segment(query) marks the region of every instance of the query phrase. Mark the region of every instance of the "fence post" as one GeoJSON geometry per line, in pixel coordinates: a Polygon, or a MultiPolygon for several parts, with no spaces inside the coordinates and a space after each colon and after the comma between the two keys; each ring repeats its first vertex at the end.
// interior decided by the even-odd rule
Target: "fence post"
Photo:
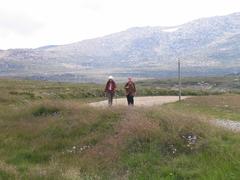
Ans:
{"type": "Polygon", "coordinates": [[[178,80],[179,94],[179,101],[181,101],[181,85],[182,87],[181,78],[181,62],[179,58],[178,60],[178,80]]]}

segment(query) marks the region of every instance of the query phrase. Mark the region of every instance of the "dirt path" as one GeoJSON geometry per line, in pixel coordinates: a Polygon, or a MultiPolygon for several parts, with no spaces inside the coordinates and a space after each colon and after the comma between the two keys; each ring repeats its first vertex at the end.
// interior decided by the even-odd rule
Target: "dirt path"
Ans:
{"type": "MultiPolygon", "coordinates": [[[[134,98],[134,102],[135,106],[148,106],[161,105],[167,103],[174,102],[178,101],[179,96],[145,96],[143,97],[136,97],[134,98]]],[[[127,105],[127,101],[126,98],[118,98],[113,100],[113,106],[120,105],[127,105]]],[[[90,105],[95,107],[108,106],[107,100],[98,102],[90,103],[90,105]]],[[[181,98],[184,99],[185,99],[189,97],[190,96],[185,96],[181,98]]]]}

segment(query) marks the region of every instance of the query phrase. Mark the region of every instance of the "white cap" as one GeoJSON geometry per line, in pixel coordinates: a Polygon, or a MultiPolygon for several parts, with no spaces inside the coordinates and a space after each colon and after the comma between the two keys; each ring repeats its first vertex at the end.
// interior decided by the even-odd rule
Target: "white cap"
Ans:
{"type": "Polygon", "coordinates": [[[113,76],[109,76],[108,79],[113,79],[113,76]]]}

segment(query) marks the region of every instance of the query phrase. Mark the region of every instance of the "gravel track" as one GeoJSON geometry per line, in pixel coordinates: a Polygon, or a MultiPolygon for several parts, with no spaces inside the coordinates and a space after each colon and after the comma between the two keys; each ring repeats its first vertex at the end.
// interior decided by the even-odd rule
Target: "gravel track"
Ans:
{"type": "Polygon", "coordinates": [[[240,132],[240,122],[230,120],[222,119],[215,119],[217,120],[213,120],[212,123],[217,126],[223,127],[230,130],[237,132],[240,132]]]}
{"type": "MultiPolygon", "coordinates": [[[[174,102],[178,101],[179,96],[146,96],[142,97],[134,97],[134,105],[137,106],[148,106],[161,105],[167,103],[174,102]]],[[[113,101],[113,106],[120,105],[127,105],[127,99],[125,98],[120,98],[116,99],[116,97],[113,101]]],[[[95,107],[104,106],[108,106],[107,100],[98,102],[90,103],[90,105],[95,107]]],[[[190,96],[182,96],[182,99],[185,99],[189,97],[190,96]]]]}

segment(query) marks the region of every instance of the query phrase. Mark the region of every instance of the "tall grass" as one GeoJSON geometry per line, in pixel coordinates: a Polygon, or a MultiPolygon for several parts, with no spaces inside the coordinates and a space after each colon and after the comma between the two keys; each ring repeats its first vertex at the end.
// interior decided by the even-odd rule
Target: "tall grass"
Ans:
{"type": "MultiPolygon", "coordinates": [[[[11,166],[16,167],[17,177],[28,177],[31,170],[40,165],[47,168],[52,161],[58,164],[62,161],[67,166],[73,164],[75,164],[68,160],[72,160],[73,156],[80,156],[82,150],[85,146],[90,147],[96,144],[109,133],[113,132],[113,125],[120,120],[121,112],[111,110],[95,109],[74,102],[48,101],[40,103],[34,103],[31,105],[26,105],[22,108],[18,108],[8,117],[1,122],[0,144],[1,150],[0,156],[2,161],[11,166]]],[[[7,176],[7,172],[3,171],[3,177],[7,176]]],[[[54,169],[54,171],[58,171],[58,169],[54,169]]]]}
{"type": "Polygon", "coordinates": [[[193,114],[178,113],[167,108],[162,110],[156,109],[144,113],[148,115],[146,120],[144,117],[144,124],[141,129],[137,124],[134,132],[134,136],[129,136],[127,139],[127,143],[121,159],[124,167],[129,176],[128,179],[227,179],[231,173],[231,179],[237,179],[239,175],[239,169],[236,165],[240,163],[239,159],[240,154],[238,141],[239,139],[239,135],[218,129],[209,125],[203,117],[197,117],[193,114]],[[191,135],[197,136],[195,143],[186,138],[191,135]],[[147,123],[155,123],[155,126],[150,127],[147,123]]]}
{"type": "MultiPolygon", "coordinates": [[[[209,116],[203,111],[196,110],[205,104],[208,108],[228,108],[233,112],[238,112],[239,101],[237,96],[212,96],[186,100],[182,102],[153,108],[122,107],[100,108],[93,108],[84,103],[96,99],[92,99],[75,97],[71,98],[64,98],[59,96],[59,92],[64,93],[68,91],[74,92],[76,87],[72,85],[54,83],[52,84],[42,82],[38,84],[26,81],[22,83],[8,82],[4,85],[0,83],[0,133],[0,179],[131,179],[238,179],[240,170],[240,135],[223,129],[214,127],[208,123],[209,116]],[[224,107],[226,102],[230,107],[224,107]]],[[[88,85],[76,88],[90,88],[88,85]]]]}

